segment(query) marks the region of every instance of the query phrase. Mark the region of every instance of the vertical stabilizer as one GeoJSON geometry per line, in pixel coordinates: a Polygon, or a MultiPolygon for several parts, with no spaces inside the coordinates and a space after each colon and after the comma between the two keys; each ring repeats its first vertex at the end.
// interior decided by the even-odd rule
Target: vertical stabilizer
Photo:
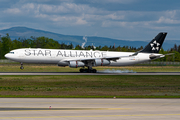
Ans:
{"type": "Polygon", "coordinates": [[[158,34],[146,47],[142,50],[139,52],[150,53],[159,53],[159,49],[160,50],[165,38],[167,34],[166,32],[162,32],[158,34]]]}

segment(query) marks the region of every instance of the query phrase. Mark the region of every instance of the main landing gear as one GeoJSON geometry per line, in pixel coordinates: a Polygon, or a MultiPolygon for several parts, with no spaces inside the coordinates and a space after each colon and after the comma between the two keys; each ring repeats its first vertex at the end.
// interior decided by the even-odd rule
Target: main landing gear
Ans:
{"type": "Polygon", "coordinates": [[[79,71],[82,73],[96,73],[98,71],[95,69],[80,69],[79,71]]]}
{"type": "Polygon", "coordinates": [[[23,64],[22,62],[21,65],[20,69],[23,70],[24,69],[23,64]]]}
{"type": "Polygon", "coordinates": [[[88,67],[88,69],[81,68],[79,71],[82,73],[96,73],[98,71],[95,69],[91,69],[93,68],[88,67]]]}

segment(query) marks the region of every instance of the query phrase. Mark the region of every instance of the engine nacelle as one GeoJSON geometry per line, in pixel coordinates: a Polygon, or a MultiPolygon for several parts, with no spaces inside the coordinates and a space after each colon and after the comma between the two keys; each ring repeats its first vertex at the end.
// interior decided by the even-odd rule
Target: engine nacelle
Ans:
{"type": "Polygon", "coordinates": [[[58,64],[56,65],[61,66],[68,66],[68,63],[66,62],[58,62],[58,64]]]}
{"type": "Polygon", "coordinates": [[[75,68],[80,67],[82,67],[86,65],[82,62],[78,61],[70,61],[69,63],[69,67],[75,68]]]}
{"type": "Polygon", "coordinates": [[[110,61],[105,59],[95,59],[95,66],[105,66],[110,64],[110,61]]]}

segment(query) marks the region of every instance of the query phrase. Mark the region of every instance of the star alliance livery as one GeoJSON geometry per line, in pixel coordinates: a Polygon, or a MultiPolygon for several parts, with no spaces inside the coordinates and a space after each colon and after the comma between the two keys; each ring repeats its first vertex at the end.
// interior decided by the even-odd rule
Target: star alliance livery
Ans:
{"type": "Polygon", "coordinates": [[[5,55],[6,58],[21,63],[21,65],[20,69],[23,69],[23,63],[35,63],[52,64],[56,64],[59,66],[68,66],[73,68],[82,67],[79,72],[91,72],[96,73],[96,69],[91,68],[97,66],[123,66],[132,65],[164,57],[166,56],[162,54],[159,54],[159,50],[160,50],[165,38],[167,34],[168,33],[159,33],[145,48],[140,51],[136,52],[113,52],[109,51],[83,50],[75,50],[55,49],[51,49],[31,48],[26,48],[16,49],[11,51],[5,55]],[[87,67],[87,69],[84,68],[87,67]]]}

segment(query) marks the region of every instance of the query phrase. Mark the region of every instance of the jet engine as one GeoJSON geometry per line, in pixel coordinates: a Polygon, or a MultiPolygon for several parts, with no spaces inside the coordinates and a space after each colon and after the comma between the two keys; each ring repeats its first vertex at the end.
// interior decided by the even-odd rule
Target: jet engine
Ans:
{"type": "Polygon", "coordinates": [[[95,66],[105,66],[110,64],[110,61],[105,59],[95,59],[95,66]]]}
{"type": "Polygon", "coordinates": [[[80,67],[82,67],[86,65],[82,62],[78,61],[70,61],[69,63],[69,67],[75,68],[80,67]]]}

